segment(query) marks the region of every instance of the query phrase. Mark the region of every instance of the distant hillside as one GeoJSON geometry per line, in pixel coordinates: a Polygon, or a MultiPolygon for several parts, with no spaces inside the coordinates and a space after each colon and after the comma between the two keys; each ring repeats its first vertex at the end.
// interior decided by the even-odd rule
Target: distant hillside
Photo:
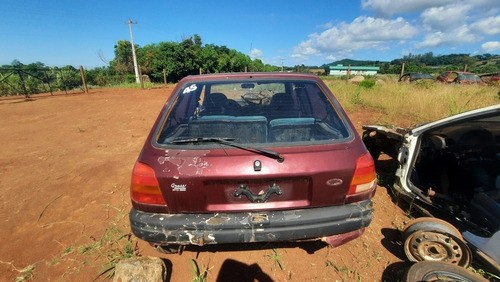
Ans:
{"type": "Polygon", "coordinates": [[[500,55],[486,54],[471,56],[468,54],[454,54],[434,56],[432,52],[423,54],[419,55],[410,54],[402,58],[393,60],[390,62],[378,61],[345,59],[329,63],[320,67],[327,69],[329,66],[341,64],[347,66],[376,66],[380,67],[380,73],[390,73],[399,74],[403,63],[405,64],[405,72],[425,72],[434,73],[446,70],[465,70],[479,74],[486,73],[500,72],[500,55]]]}
{"type": "Polygon", "coordinates": [[[379,66],[384,63],[389,63],[387,62],[379,61],[359,60],[347,59],[343,59],[341,60],[332,62],[328,64],[323,65],[322,67],[326,67],[338,65],[342,65],[349,66],[347,65],[356,66],[379,66]]]}

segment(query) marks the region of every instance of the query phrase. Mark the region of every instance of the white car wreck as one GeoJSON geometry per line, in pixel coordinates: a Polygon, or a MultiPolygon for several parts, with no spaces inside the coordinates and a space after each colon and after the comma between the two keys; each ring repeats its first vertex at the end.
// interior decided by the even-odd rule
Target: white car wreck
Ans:
{"type": "Polygon", "coordinates": [[[463,250],[448,245],[457,243],[436,234],[412,234],[416,229],[404,235],[409,241],[405,245],[407,256],[431,260],[454,261],[462,267],[471,262],[465,259],[468,246],[490,264],[494,272],[499,273],[500,243],[500,155],[500,104],[455,115],[410,129],[370,125],[363,126],[363,141],[375,160],[380,184],[388,187],[396,198],[405,200],[424,215],[442,219],[451,224],[451,228],[437,222],[418,223],[419,229],[430,232],[438,232],[455,235],[457,241],[464,239],[467,243],[463,250]],[[420,244],[424,243],[428,246],[424,248],[420,244]]]}

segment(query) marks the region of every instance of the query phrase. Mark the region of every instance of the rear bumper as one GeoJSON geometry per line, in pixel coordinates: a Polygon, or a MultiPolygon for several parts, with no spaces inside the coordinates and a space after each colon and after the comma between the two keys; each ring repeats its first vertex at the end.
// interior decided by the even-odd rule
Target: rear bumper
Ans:
{"type": "Polygon", "coordinates": [[[261,212],[200,214],[174,214],[144,213],[133,208],[129,214],[132,232],[140,239],[156,244],[179,244],[183,245],[192,244],[196,245],[230,243],[263,242],[294,241],[298,240],[315,239],[348,233],[361,229],[369,225],[372,219],[373,208],[371,200],[339,206],[294,210],[261,212]]]}

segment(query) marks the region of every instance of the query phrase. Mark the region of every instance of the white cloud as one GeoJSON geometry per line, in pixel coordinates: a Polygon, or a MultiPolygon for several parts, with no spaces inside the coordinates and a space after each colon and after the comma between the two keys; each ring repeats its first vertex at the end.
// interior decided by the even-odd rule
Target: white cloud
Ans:
{"type": "Polygon", "coordinates": [[[471,7],[467,5],[459,4],[451,5],[437,7],[433,7],[425,10],[420,16],[422,20],[423,25],[428,28],[443,31],[453,30],[462,25],[466,23],[467,17],[467,13],[470,11],[471,7]]]}
{"type": "Polygon", "coordinates": [[[481,47],[484,51],[489,52],[500,51],[500,41],[489,41],[491,42],[487,42],[481,45],[481,47]]]}
{"type": "Polygon", "coordinates": [[[294,49],[292,57],[298,59],[304,60],[313,55],[335,56],[333,53],[343,52],[347,54],[360,49],[384,49],[386,45],[393,41],[401,41],[410,38],[416,34],[417,30],[410,24],[401,17],[392,20],[369,17],[358,17],[351,23],[342,23],[324,31],[319,34],[315,33],[311,34],[308,39],[298,44],[294,49]]]}
{"type": "Polygon", "coordinates": [[[316,55],[320,52],[314,47],[314,43],[312,39],[310,39],[300,43],[295,48],[294,46],[293,54],[290,56],[293,58],[300,61],[306,60],[309,56],[314,55],[316,55]]]}
{"type": "Polygon", "coordinates": [[[458,44],[465,43],[471,43],[477,40],[477,38],[470,30],[467,25],[463,25],[453,30],[444,31],[436,31],[432,33],[427,34],[422,42],[415,44],[415,48],[423,48],[438,47],[446,45],[451,46],[458,44]]]}
{"type": "Polygon", "coordinates": [[[491,17],[479,20],[471,25],[471,28],[479,32],[490,35],[495,35],[500,34],[500,16],[494,16],[496,17],[491,17]]]}
{"type": "Polygon", "coordinates": [[[325,60],[350,57],[377,52],[387,54],[401,52],[419,52],[414,49],[426,49],[432,51],[439,47],[446,52],[461,52],[465,50],[474,50],[498,51],[498,36],[500,32],[500,7],[497,0],[361,0],[361,6],[366,12],[382,16],[360,16],[351,22],[339,22],[331,21],[320,27],[318,32],[312,33],[301,42],[294,47],[292,57],[297,60],[306,61],[310,58],[325,60]]]}
{"type": "Polygon", "coordinates": [[[261,59],[263,55],[263,52],[260,50],[256,48],[252,48],[250,51],[249,55],[252,60],[255,59],[261,59]]]}
{"type": "Polygon", "coordinates": [[[438,7],[446,5],[457,1],[455,0],[401,0],[397,1],[391,0],[362,0],[361,5],[363,9],[372,10],[376,13],[381,15],[388,16],[401,13],[419,12],[428,8],[434,7],[438,7]]]}

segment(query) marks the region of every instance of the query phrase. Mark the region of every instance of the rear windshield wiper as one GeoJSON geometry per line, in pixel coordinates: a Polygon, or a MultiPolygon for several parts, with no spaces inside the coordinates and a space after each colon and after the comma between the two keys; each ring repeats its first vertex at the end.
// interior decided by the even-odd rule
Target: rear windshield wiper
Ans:
{"type": "Polygon", "coordinates": [[[279,162],[283,162],[285,158],[278,153],[274,151],[261,148],[258,148],[238,143],[232,141],[238,139],[236,138],[210,137],[197,137],[195,138],[182,138],[176,139],[171,142],[173,144],[199,143],[208,142],[214,142],[238,148],[252,152],[260,154],[264,156],[269,157],[275,159],[279,162]]]}

